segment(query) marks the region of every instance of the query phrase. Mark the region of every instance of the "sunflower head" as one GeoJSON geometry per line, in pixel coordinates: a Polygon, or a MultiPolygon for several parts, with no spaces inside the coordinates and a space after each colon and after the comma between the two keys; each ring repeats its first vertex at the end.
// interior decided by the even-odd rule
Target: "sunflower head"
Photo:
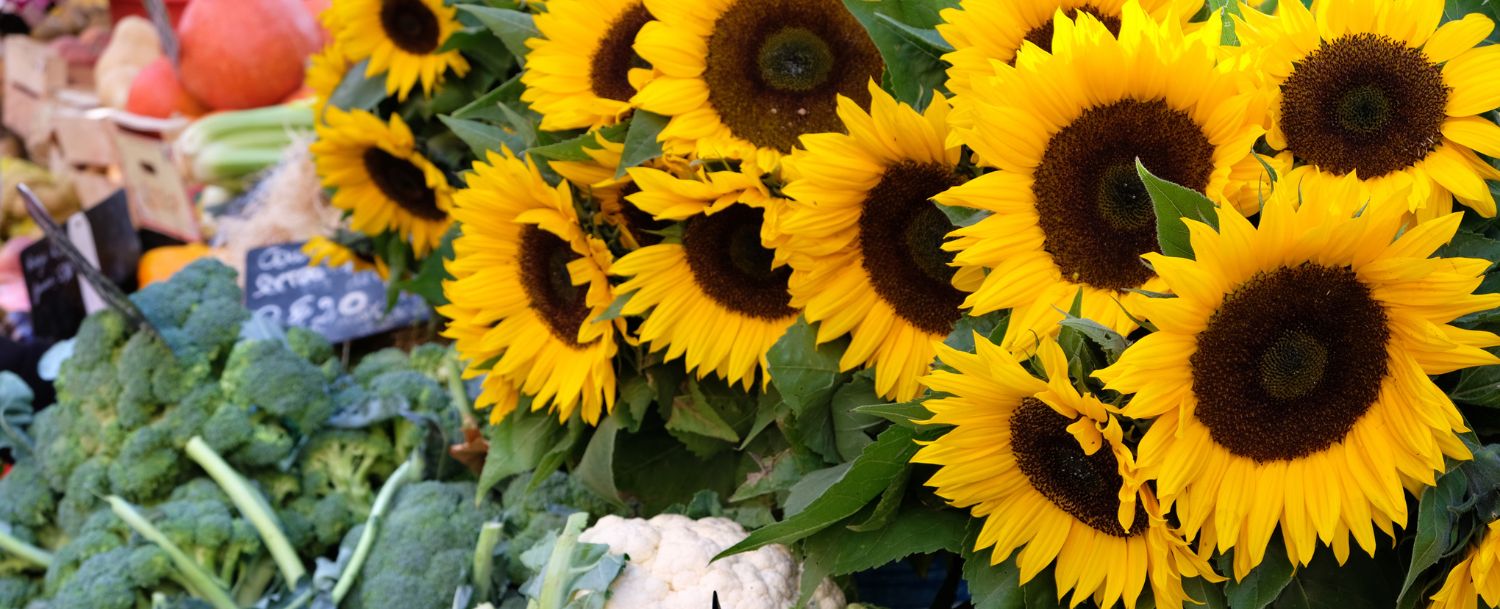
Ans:
{"type": "Polygon", "coordinates": [[[470,69],[467,60],[456,50],[441,51],[451,35],[460,29],[455,8],[444,4],[443,0],[342,0],[336,5],[337,21],[341,26],[334,32],[338,45],[344,48],[353,62],[369,59],[366,76],[386,74],[386,91],[403,102],[419,81],[424,93],[429,95],[448,70],[461,77],[470,69]]]}
{"type": "Polygon", "coordinates": [[[541,36],[526,41],[530,50],[522,79],[527,88],[521,97],[543,116],[540,128],[547,130],[594,128],[616,123],[632,109],[631,98],[652,77],[652,71],[633,49],[636,34],[651,17],[642,0],[557,0],[548,4],[547,11],[536,16],[536,26],[541,36]]]}
{"type": "Polygon", "coordinates": [[[309,257],[309,266],[341,267],[347,265],[355,272],[375,272],[384,280],[389,280],[389,268],[383,260],[363,254],[333,239],[317,235],[303,244],[301,251],[309,257]]]}
{"type": "Polygon", "coordinates": [[[872,108],[867,112],[849,98],[840,97],[838,111],[846,133],[803,135],[804,147],[786,160],[789,171],[800,176],[783,189],[792,200],[780,224],[786,240],[781,251],[793,269],[789,284],[794,305],[802,307],[809,322],[819,322],[818,339],[822,343],[850,333],[853,340],[841,359],[841,367],[874,366],[876,391],[889,398],[904,401],[916,397],[919,377],[927,372],[935,354],[931,343],[948,335],[960,316],[964,290],[976,288],[982,273],[970,268],[960,276],[951,265],[952,255],[940,247],[952,224],[931,198],[964,180],[957,170],[961,146],[949,142],[947,123],[949,104],[940,93],[922,113],[896,101],[872,82],[869,86],[872,108]]]}
{"type": "Polygon", "coordinates": [[[1066,354],[1050,339],[1039,343],[1037,357],[1048,379],[1034,378],[1012,354],[976,334],[974,355],[939,346],[939,357],[952,371],[935,371],[922,382],[942,396],[924,403],[934,416],[924,423],[951,426],[942,436],[921,448],[912,461],[939,466],[927,484],[957,508],[966,508],[982,522],[975,550],[992,549],[992,565],[1015,554],[1022,584],[1053,563],[1059,597],[1073,591],[1072,606],[1090,597],[1106,608],[1121,602],[1133,608],[1149,577],[1158,606],[1178,606],[1186,596],[1181,585],[1182,577],[1218,578],[1204,560],[1194,555],[1182,537],[1170,529],[1123,441],[1123,429],[1110,408],[1091,395],[1079,393],[1068,378],[1066,354]]]}
{"type": "Polygon", "coordinates": [[[1160,329],[1129,347],[1116,364],[1095,373],[1110,389],[1135,395],[1123,413],[1136,419],[1155,419],[1140,443],[1139,463],[1165,502],[1174,506],[1186,532],[1223,551],[1234,549],[1235,574],[1241,578],[1260,562],[1278,522],[1294,564],[1306,565],[1319,541],[1331,545],[1340,562],[1348,556],[1350,536],[1369,553],[1375,551],[1375,528],[1387,533],[1407,520],[1406,492],[1432,485],[1448,458],[1465,459],[1470,455],[1456,434],[1466,429],[1458,410],[1427,376],[1500,361],[1482,349],[1500,343],[1496,336],[1447,325],[1455,317],[1500,305],[1500,295],[1472,295],[1489,263],[1479,260],[1428,257],[1454,234],[1461,215],[1444,216],[1402,233],[1402,210],[1375,202],[1358,218],[1338,213],[1342,202],[1306,200],[1298,207],[1296,193],[1286,188],[1270,198],[1256,228],[1231,208],[1220,209],[1217,229],[1189,220],[1194,259],[1146,255],[1175,297],[1144,300],[1139,310],[1160,329]]]}
{"type": "Polygon", "coordinates": [[[649,0],[645,3],[656,20],[642,27],[635,48],[660,74],[633,98],[638,107],[672,118],[660,136],[668,152],[707,158],[742,159],[764,173],[772,170],[781,155],[792,151],[802,134],[836,131],[841,127],[836,111],[836,96],[845,95],[863,104],[869,101],[865,83],[883,72],[882,58],[862,26],[839,0],[709,0],[702,2],[649,0]]]}
{"type": "Polygon", "coordinates": [[[1395,201],[1422,220],[1447,213],[1454,197],[1484,215],[1493,216],[1497,205],[1484,180],[1500,178],[1500,174],[1473,153],[1500,154],[1500,128],[1480,116],[1500,105],[1500,89],[1489,68],[1500,54],[1496,47],[1476,47],[1494,28],[1490,19],[1477,13],[1439,26],[1445,4],[1441,0],[1333,0],[1317,3],[1316,11],[1288,2],[1275,17],[1248,10],[1239,35],[1274,88],[1268,143],[1289,153],[1297,164],[1283,179],[1313,198],[1334,198],[1343,176],[1356,176],[1359,196],[1344,198],[1350,206],[1371,198],[1395,201]]]}
{"type": "Polygon", "coordinates": [[[305,84],[314,92],[314,116],[320,118],[332,95],[349,71],[351,64],[345,52],[335,43],[331,43],[310,58],[305,84]]]}
{"type": "Polygon", "coordinates": [[[1480,535],[1479,541],[1470,548],[1464,559],[1452,568],[1439,591],[1432,596],[1430,609],[1468,609],[1478,607],[1477,602],[1482,599],[1484,606],[1493,607],[1500,606],[1500,571],[1494,568],[1500,561],[1500,521],[1492,521],[1480,535]]]}
{"type": "MultiPolygon", "coordinates": [[[[597,147],[583,147],[591,161],[554,161],[549,164],[560,175],[575,185],[579,192],[593,198],[598,204],[600,217],[618,230],[620,243],[631,250],[661,242],[663,238],[660,233],[671,225],[671,221],[656,218],[628,199],[642,191],[630,174],[616,178],[615,174],[623,153],[624,144],[610,141],[596,131],[595,140],[597,147]]],[[[674,175],[691,175],[684,161],[663,157],[646,162],[647,167],[668,172],[674,175]]]]}
{"type": "Polygon", "coordinates": [[[768,364],[766,354],[798,316],[786,290],[791,268],[776,265],[775,231],[766,227],[775,224],[787,202],[764,196],[750,196],[749,177],[739,173],[723,172],[680,179],[660,170],[634,168],[630,173],[641,191],[629,197],[629,202],[657,219],[681,222],[681,238],[643,247],[619,259],[612,272],[628,279],[616,289],[621,294],[632,294],[622,310],[623,315],[644,317],[637,336],[653,351],[663,351],[667,361],[682,357],[688,369],[702,378],[710,373],[749,389],[760,370],[762,383],[769,380],[763,373],[768,364]]]}
{"type": "Polygon", "coordinates": [[[454,278],[443,285],[450,303],[439,311],[451,321],[444,334],[454,339],[457,350],[469,363],[470,375],[489,374],[478,405],[492,408],[492,420],[498,421],[516,407],[522,394],[532,396],[532,409],[551,408],[564,422],[577,410],[585,422],[594,424],[614,406],[615,378],[612,359],[617,350],[615,324],[594,321],[614,300],[608,277],[611,259],[607,246],[581,229],[568,185],[549,186],[534,165],[505,154],[490,153],[487,162],[476,163],[467,188],[455,195],[455,219],[464,225],[464,234],[454,241],[455,257],[446,267],[454,278]]]}
{"type": "Polygon", "coordinates": [[[1239,183],[1244,175],[1257,176],[1261,170],[1250,149],[1262,132],[1260,107],[1249,73],[1221,68],[1218,26],[1211,23],[1187,34],[1177,22],[1159,24],[1134,0],[1124,5],[1119,37],[1112,34],[1108,24],[1083,11],[1074,19],[1055,14],[1051,54],[1033,45],[1020,51],[1015,67],[973,83],[971,125],[956,127],[960,139],[971,146],[982,161],[1001,168],[936,197],[942,203],[991,211],[989,216],[954,233],[958,238],[946,244],[960,266],[990,269],[981,287],[964,301],[977,315],[1010,307],[1013,311],[1003,344],[1024,351],[1040,336],[1054,335],[1065,311],[1081,291],[1082,315],[1125,334],[1136,327],[1129,312],[1144,291],[1159,291],[1160,281],[1138,256],[1158,249],[1153,203],[1136,171],[1137,159],[1156,175],[1199,192],[1224,205],[1259,206],[1255,190],[1239,183]]]}
{"type": "Polygon", "coordinates": [[[409,242],[418,257],[424,256],[440,243],[449,226],[452,190],[444,173],[417,151],[413,134],[401,118],[395,115],[387,122],[364,110],[344,111],[330,106],[325,109],[324,120],[316,124],[317,140],[311,147],[323,185],[336,190],[331,200],[334,206],[350,212],[352,229],[370,235],[393,231],[409,242]]]}

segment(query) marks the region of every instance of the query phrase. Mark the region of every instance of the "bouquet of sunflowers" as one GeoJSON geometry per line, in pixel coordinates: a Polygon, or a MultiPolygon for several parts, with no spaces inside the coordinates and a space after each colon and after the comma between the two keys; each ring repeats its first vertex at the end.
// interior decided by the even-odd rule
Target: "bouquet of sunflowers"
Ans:
{"type": "Polygon", "coordinates": [[[336,0],[324,19],[335,41],[314,60],[318,107],[317,167],[349,229],[308,245],[330,260],[373,265],[434,303],[491,413],[482,490],[520,472],[565,470],[600,496],[636,514],[702,509],[737,520],[752,532],[724,555],[782,543],[802,557],[802,601],[826,577],[845,577],[914,556],[961,573],[975,608],[1095,604],[1100,607],[1500,606],[1500,383],[1500,224],[1495,220],[1500,94],[1499,5],[1477,0],[1279,0],[1253,4],[1198,0],[336,0]]]}

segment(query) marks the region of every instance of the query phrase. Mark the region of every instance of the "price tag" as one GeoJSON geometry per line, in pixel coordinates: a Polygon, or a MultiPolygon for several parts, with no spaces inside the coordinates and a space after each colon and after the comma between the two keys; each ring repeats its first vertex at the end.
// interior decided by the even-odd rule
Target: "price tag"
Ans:
{"type": "Polygon", "coordinates": [[[301,243],[271,245],[247,252],[245,289],[247,309],[262,320],[313,330],[335,343],[361,338],[422,322],[430,318],[431,312],[425,301],[413,294],[403,293],[390,311],[386,310],[387,284],[374,272],[355,272],[348,267],[309,266],[309,258],[301,252],[301,243]]]}

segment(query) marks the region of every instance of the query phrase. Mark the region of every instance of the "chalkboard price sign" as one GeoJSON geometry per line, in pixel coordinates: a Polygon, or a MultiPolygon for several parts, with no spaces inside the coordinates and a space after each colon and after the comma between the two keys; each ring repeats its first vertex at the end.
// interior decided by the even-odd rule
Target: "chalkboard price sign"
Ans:
{"type": "Polygon", "coordinates": [[[290,327],[301,327],[315,331],[334,343],[365,337],[428,320],[432,312],[419,296],[404,292],[390,311],[386,310],[387,284],[374,272],[355,272],[348,267],[311,266],[299,243],[268,246],[251,250],[247,253],[245,290],[247,308],[260,318],[290,327]]]}

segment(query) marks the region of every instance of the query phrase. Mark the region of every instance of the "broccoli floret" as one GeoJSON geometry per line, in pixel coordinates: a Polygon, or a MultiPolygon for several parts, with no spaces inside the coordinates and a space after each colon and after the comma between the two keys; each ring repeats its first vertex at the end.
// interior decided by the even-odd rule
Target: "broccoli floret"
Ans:
{"type": "Polygon", "coordinates": [[[363,515],[367,516],[377,482],[390,475],[397,465],[393,457],[391,441],[381,428],[371,428],[364,430],[326,430],[315,436],[303,449],[301,459],[303,491],[318,498],[342,494],[363,515]]]}
{"type": "Polygon", "coordinates": [[[560,529],[570,514],[581,511],[596,515],[617,513],[620,509],[585,488],[575,479],[561,472],[554,472],[537,487],[527,492],[532,477],[530,473],[513,478],[502,495],[506,540],[502,543],[507,562],[507,572],[514,581],[526,581],[532,573],[521,561],[521,555],[552,531],[560,529]]]}
{"type": "Polygon", "coordinates": [[[115,353],[129,337],[125,318],[113,310],[107,310],[86,318],[76,335],[73,354],[62,365],[55,383],[58,403],[63,404],[91,403],[95,405],[112,403],[121,390],[117,381],[114,364],[115,353]]]}
{"type": "Polygon", "coordinates": [[[410,359],[406,353],[396,348],[387,348],[367,355],[360,360],[351,373],[355,380],[365,386],[376,377],[393,370],[412,370],[410,359]]]}
{"type": "Polygon", "coordinates": [[[29,578],[15,575],[0,575],[0,607],[15,608],[25,607],[32,598],[40,591],[38,582],[29,578]]]}
{"type": "Polygon", "coordinates": [[[129,528],[112,512],[106,508],[91,514],[77,534],[54,554],[54,559],[46,574],[44,590],[47,596],[55,596],[64,588],[70,586],[74,576],[89,558],[126,546],[130,535],[129,528]]]}
{"type": "Polygon", "coordinates": [[[89,557],[79,566],[77,571],[53,598],[52,605],[59,607],[87,607],[91,609],[136,609],[150,604],[151,592],[172,575],[173,570],[167,554],[155,546],[144,545],[131,547],[118,547],[89,557]]]}
{"type": "Polygon", "coordinates": [[[153,425],[138,429],[129,436],[117,457],[110,463],[108,475],[113,492],[135,502],[149,502],[160,498],[168,493],[186,475],[188,463],[183,457],[169,428],[165,425],[153,425]]]}
{"type": "Polygon", "coordinates": [[[209,572],[228,582],[236,581],[238,570],[251,561],[247,559],[262,551],[261,539],[249,522],[237,518],[227,497],[212,480],[200,478],[176,488],[168,501],[157,506],[151,519],[163,534],[209,572]]]}
{"type": "Polygon", "coordinates": [[[31,429],[35,447],[35,457],[49,485],[57,492],[64,492],[74,469],[98,454],[109,454],[125,440],[125,430],[116,424],[112,408],[96,410],[76,402],[60,402],[38,413],[31,429]]]}
{"type": "Polygon", "coordinates": [[[175,386],[182,382],[182,372],[175,358],[165,345],[147,333],[138,333],[129,339],[116,357],[116,376],[122,389],[116,403],[116,409],[120,424],[128,428],[138,427],[146,424],[156,417],[166,402],[158,398],[153,378],[161,375],[164,388],[172,387],[168,392],[176,392],[175,386]]]}
{"type": "Polygon", "coordinates": [[[16,526],[32,528],[43,528],[51,523],[56,505],[56,497],[46,482],[41,472],[33,463],[23,462],[14,466],[10,473],[0,481],[0,521],[16,526]]]}
{"type": "Polygon", "coordinates": [[[279,341],[248,341],[237,344],[232,351],[221,379],[221,386],[227,399],[234,404],[263,410],[265,414],[287,420],[301,433],[309,434],[317,430],[333,412],[333,402],[328,385],[320,369],[299,356],[279,341]]]}
{"type": "Polygon", "coordinates": [[[300,357],[309,362],[319,366],[332,358],[334,354],[332,345],[320,334],[300,327],[293,327],[286,330],[287,341],[290,349],[300,357]]]}
{"type": "Polygon", "coordinates": [[[197,369],[193,374],[201,378],[208,378],[217,363],[236,341],[242,325],[250,316],[242,304],[242,292],[236,282],[236,273],[216,260],[204,259],[196,261],[174,274],[170,281],[149,285],[131,297],[165,340],[177,357],[197,369]]]}
{"type": "Polygon", "coordinates": [[[445,609],[450,606],[454,590],[464,584],[482,523],[499,517],[499,506],[492,504],[476,507],[474,501],[476,486],[472,483],[423,482],[402,488],[377,534],[373,548],[356,584],[342,606],[346,609],[445,609]]]}
{"type": "Polygon", "coordinates": [[[103,458],[94,458],[75,468],[68,480],[64,494],[58,503],[57,523],[66,533],[76,534],[86,523],[91,516],[104,505],[100,498],[110,493],[110,484],[108,475],[109,461],[103,458]]]}
{"type": "Polygon", "coordinates": [[[413,348],[409,356],[410,367],[414,370],[433,379],[445,378],[447,373],[443,368],[451,362],[456,362],[457,354],[452,348],[443,345],[428,343],[413,348]]]}

